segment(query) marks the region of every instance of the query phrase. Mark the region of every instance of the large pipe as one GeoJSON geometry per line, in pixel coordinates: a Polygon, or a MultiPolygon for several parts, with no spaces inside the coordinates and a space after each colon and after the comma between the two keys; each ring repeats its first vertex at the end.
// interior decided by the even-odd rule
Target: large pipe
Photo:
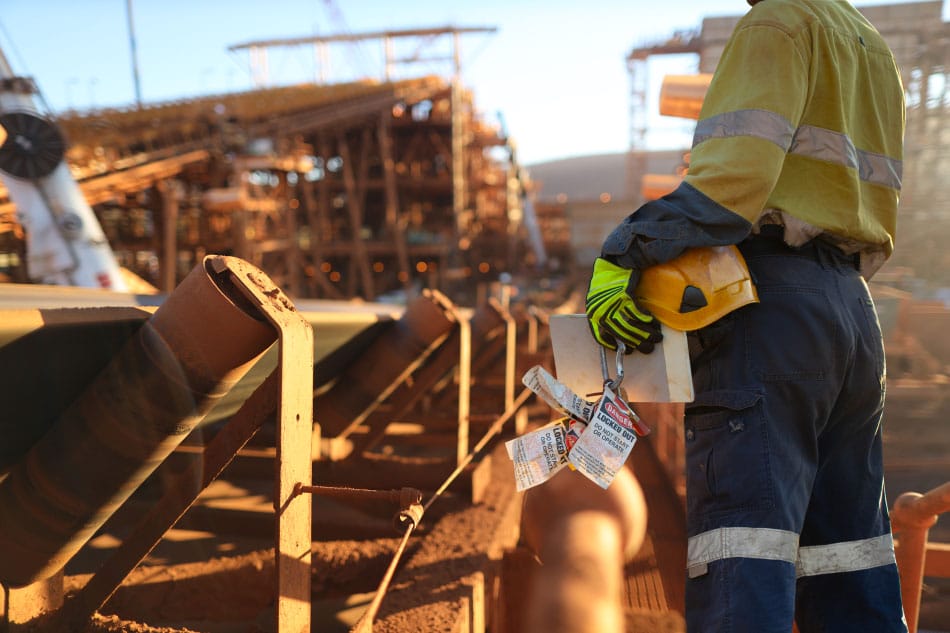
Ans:
{"type": "Polygon", "coordinates": [[[522,519],[522,540],[542,562],[543,567],[533,580],[526,610],[526,633],[624,633],[624,566],[640,549],[646,535],[647,509],[643,492],[631,471],[623,467],[605,491],[579,473],[564,469],[544,484],[526,491],[522,519]]]}
{"type": "Polygon", "coordinates": [[[60,570],[244,374],[276,338],[276,333],[233,285],[228,272],[214,273],[210,255],[185,278],[72,405],[61,414],[47,433],[10,472],[0,484],[0,583],[10,587],[23,586],[47,578],[60,570]]]}

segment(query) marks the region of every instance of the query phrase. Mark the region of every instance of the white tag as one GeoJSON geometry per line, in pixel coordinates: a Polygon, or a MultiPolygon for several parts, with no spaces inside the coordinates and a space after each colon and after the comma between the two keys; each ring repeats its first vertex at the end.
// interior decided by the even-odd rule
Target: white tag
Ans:
{"type": "Polygon", "coordinates": [[[567,458],[568,450],[565,424],[569,420],[565,418],[508,441],[505,445],[509,456],[513,463],[517,490],[521,491],[545,482],[569,463],[567,458]]]}
{"type": "Polygon", "coordinates": [[[584,421],[589,420],[595,404],[580,397],[565,385],[560,382],[541,366],[537,364],[526,372],[522,380],[523,384],[544,400],[549,406],[562,413],[584,421]]]}
{"type": "Polygon", "coordinates": [[[609,388],[605,387],[603,397],[596,403],[593,414],[587,427],[569,452],[569,461],[575,468],[604,489],[608,488],[616,474],[622,468],[636,441],[636,436],[628,408],[609,388]]]}

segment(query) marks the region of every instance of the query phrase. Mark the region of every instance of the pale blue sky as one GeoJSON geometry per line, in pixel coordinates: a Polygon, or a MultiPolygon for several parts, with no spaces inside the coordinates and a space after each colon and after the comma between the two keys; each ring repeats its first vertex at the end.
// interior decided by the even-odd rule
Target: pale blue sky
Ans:
{"type": "MultiPolygon", "coordinates": [[[[476,107],[491,121],[501,111],[524,164],[572,156],[624,151],[629,143],[630,85],[624,57],[632,48],[649,41],[663,41],[675,31],[698,29],[704,16],[743,14],[748,8],[745,0],[416,0],[401,3],[385,0],[132,0],[143,102],[150,102],[251,88],[247,53],[229,53],[226,47],[248,41],[336,33],[444,26],[493,26],[499,31],[462,37],[463,82],[474,91],[476,107]]],[[[0,45],[16,72],[34,77],[54,114],[65,109],[130,105],[135,102],[126,0],[0,0],[0,45]]],[[[316,72],[308,49],[272,51],[269,61],[270,80],[277,85],[311,80],[316,72]]],[[[381,77],[380,47],[367,43],[349,50],[347,60],[333,60],[335,74],[363,73],[381,77]]],[[[667,72],[694,72],[694,62],[681,59],[651,68],[651,76],[657,79],[667,72]]],[[[655,122],[657,130],[689,129],[689,122],[667,118],[655,122]]],[[[681,136],[656,133],[655,144],[676,143],[681,136]]],[[[866,0],[856,5],[887,4],[882,0],[866,0]]],[[[421,66],[418,73],[445,68],[421,66]]]]}

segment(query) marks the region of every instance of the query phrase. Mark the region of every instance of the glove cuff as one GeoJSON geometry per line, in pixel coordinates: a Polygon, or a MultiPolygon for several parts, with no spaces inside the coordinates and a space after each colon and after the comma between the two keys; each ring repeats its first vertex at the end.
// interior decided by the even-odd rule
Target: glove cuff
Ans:
{"type": "Polygon", "coordinates": [[[602,245],[601,258],[621,267],[629,269],[638,268],[638,264],[633,255],[637,250],[634,243],[638,235],[634,228],[634,225],[629,218],[616,227],[607,237],[602,245]]]}
{"type": "Polygon", "coordinates": [[[641,275],[640,269],[635,266],[629,267],[630,273],[627,281],[627,285],[624,292],[633,300],[635,300],[635,290],[639,282],[641,275]]]}

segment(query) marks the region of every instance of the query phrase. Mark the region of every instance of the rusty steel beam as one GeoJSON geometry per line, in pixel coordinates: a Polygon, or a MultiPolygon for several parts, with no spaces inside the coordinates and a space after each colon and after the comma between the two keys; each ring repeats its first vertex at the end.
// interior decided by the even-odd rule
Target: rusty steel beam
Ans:
{"type": "Polygon", "coordinates": [[[178,248],[177,239],[180,210],[180,201],[183,196],[183,188],[178,181],[168,179],[157,182],[156,187],[161,195],[162,211],[161,217],[162,227],[162,258],[160,262],[161,286],[162,292],[171,293],[177,284],[177,254],[178,248]]]}
{"type": "Polygon", "coordinates": [[[457,460],[461,460],[468,451],[468,431],[470,420],[470,388],[472,380],[471,364],[481,347],[476,345],[476,352],[473,356],[472,339],[481,341],[483,335],[488,336],[488,331],[482,328],[486,323],[482,316],[483,308],[474,312],[450,308],[451,322],[455,324],[448,336],[416,370],[398,385],[386,402],[388,408],[373,413],[363,424],[369,432],[362,438],[353,438],[354,449],[358,451],[371,451],[376,444],[386,437],[388,422],[399,420],[425,397],[441,394],[447,402],[454,393],[457,406],[457,410],[453,425],[456,430],[457,460]]]}
{"type": "Polygon", "coordinates": [[[456,465],[462,464],[469,452],[470,436],[471,392],[472,370],[472,326],[467,320],[459,320],[458,386],[457,424],[456,443],[456,465]]]}
{"type": "Polygon", "coordinates": [[[468,348],[464,349],[463,341],[456,339],[453,343],[453,350],[457,350],[457,359],[459,375],[445,374],[442,380],[430,389],[431,402],[427,408],[431,412],[425,422],[430,429],[453,429],[457,433],[459,457],[467,452],[468,435],[473,417],[471,410],[471,388],[485,382],[486,376],[497,362],[508,341],[507,314],[496,301],[483,302],[466,320],[470,330],[468,348]],[[458,389],[452,389],[454,381],[460,383],[458,389]],[[455,415],[448,415],[452,408],[456,409],[455,415]],[[463,381],[467,384],[465,388],[460,388],[463,381]]]}
{"type": "Polygon", "coordinates": [[[228,50],[233,52],[241,49],[280,46],[295,46],[305,44],[337,42],[350,42],[371,39],[406,37],[429,37],[441,35],[461,33],[493,33],[497,31],[497,27],[491,26],[461,27],[448,25],[442,27],[415,29],[408,29],[377,31],[356,34],[352,33],[337,34],[325,36],[313,36],[251,41],[230,46],[228,50]]]}
{"type": "Polygon", "coordinates": [[[162,496],[149,510],[132,533],[128,535],[85,585],[71,596],[65,607],[62,622],[71,629],[76,630],[104,605],[128,575],[158,543],[167,531],[177,523],[205,488],[216,479],[237,453],[275,411],[278,399],[278,381],[276,372],[271,374],[245,402],[224,428],[219,431],[204,449],[201,458],[192,459],[187,467],[173,478],[162,496]],[[199,487],[192,486],[193,481],[202,481],[199,487]]]}
{"type": "Polygon", "coordinates": [[[310,496],[297,494],[298,487],[311,485],[311,454],[313,407],[313,330],[288,299],[263,272],[238,259],[231,257],[215,257],[209,261],[216,273],[230,275],[230,280],[266,318],[278,333],[278,374],[280,390],[277,414],[277,459],[274,504],[276,514],[275,557],[277,577],[275,618],[277,633],[309,633],[311,621],[311,540],[312,506],[310,496]]]}
{"type": "MultiPolygon", "coordinates": [[[[351,269],[355,268],[358,272],[365,298],[371,300],[375,297],[375,292],[368,254],[367,255],[362,234],[364,214],[365,172],[366,159],[365,161],[366,140],[365,133],[361,143],[359,174],[354,173],[352,153],[345,133],[341,131],[337,137],[337,147],[343,162],[343,180],[346,193],[346,205],[349,216],[351,232],[351,269]]],[[[349,275],[352,284],[356,280],[356,275],[349,275]]],[[[355,294],[355,289],[351,288],[350,295],[355,294]]]]}
{"type": "MultiPolygon", "coordinates": [[[[444,343],[457,325],[453,305],[437,291],[425,291],[422,296],[409,304],[402,316],[390,330],[377,337],[357,359],[343,370],[332,387],[318,396],[314,405],[317,412],[315,421],[319,426],[320,434],[331,440],[343,441],[350,435],[444,343]]],[[[341,457],[331,444],[325,447],[331,459],[341,457]]]]}
{"type": "Polygon", "coordinates": [[[406,229],[407,221],[406,214],[399,211],[398,189],[395,168],[395,163],[392,133],[391,112],[388,111],[380,114],[377,130],[378,141],[383,167],[383,174],[385,201],[385,213],[387,229],[391,232],[391,236],[395,243],[396,254],[399,270],[399,277],[405,290],[409,291],[411,287],[411,277],[406,237],[406,229]]]}
{"type": "Polygon", "coordinates": [[[112,199],[121,194],[141,191],[158,182],[177,176],[189,165],[209,160],[210,152],[206,149],[195,149],[187,148],[177,154],[162,158],[153,159],[148,162],[125,169],[111,172],[81,180],[79,184],[84,196],[90,205],[95,205],[112,199]]]}
{"type": "MultiPolygon", "coordinates": [[[[497,303],[485,302],[475,310],[453,310],[453,319],[457,324],[446,341],[411,375],[412,381],[403,381],[386,400],[387,409],[374,411],[363,423],[370,431],[365,437],[353,437],[354,452],[370,451],[386,437],[388,423],[403,419],[424,396],[434,399],[434,407],[440,415],[428,415],[426,422],[430,430],[435,426],[448,427],[442,421],[454,404],[455,414],[450,421],[456,435],[456,464],[460,462],[470,450],[471,388],[482,376],[473,374],[473,365],[483,371],[484,367],[477,364],[485,351],[491,353],[496,349],[485,342],[500,337],[501,329],[508,324],[497,303]]],[[[513,402],[513,396],[504,403],[508,409],[513,402]]]]}
{"type": "MultiPolygon", "coordinates": [[[[237,286],[252,285],[244,292],[275,325],[280,333],[280,349],[290,343],[295,361],[282,352],[278,366],[211,440],[202,452],[202,459],[192,459],[186,469],[175,476],[162,498],[153,505],[138,525],[86,584],[70,598],[61,622],[75,630],[106,602],[136,565],[155,547],[168,529],[176,524],[208,485],[213,482],[263,424],[279,410],[279,422],[283,425],[277,461],[278,487],[284,494],[277,508],[278,631],[303,631],[302,623],[309,625],[309,601],[301,598],[309,595],[309,571],[310,537],[301,537],[301,531],[310,529],[310,503],[304,499],[289,503],[298,488],[307,486],[310,480],[309,412],[312,381],[308,380],[307,366],[312,366],[312,356],[306,345],[310,325],[298,316],[287,298],[258,271],[234,258],[215,257],[209,261],[218,273],[227,272],[237,286]],[[189,484],[195,481],[202,481],[198,488],[189,484]],[[288,333],[298,331],[298,337],[288,333]]],[[[269,533],[273,533],[274,522],[271,517],[269,533]]]]}
{"type": "Polygon", "coordinates": [[[77,552],[228,391],[275,339],[272,329],[253,316],[253,308],[229,284],[213,277],[213,271],[200,264],[133,335],[76,401],[61,413],[50,429],[10,471],[0,485],[0,582],[7,586],[24,586],[54,575],[77,552]]]}
{"type": "Polygon", "coordinates": [[[469,366],[471,354],[471,333],[468,319],[459,311],[452,309],[452,319],[457,325],[451,331],[448,338],[412,373],[411,380],[402,380],[386,399],[387,406],[384,410],[378,409],[366,418],[362,425],[368,428],[368,433],[362,437],[352,437],[354,452],[371,451],[375,445],[385,437],[389,423],[403,418],[423,397],[430,396],[437,389],[440,382],[451,376],[454,369],[459,368],[460,397],[458,419],[460,423],[468,421],[468,396],[463,392],[462,385],[467,385],[470,375],[469,366]]]}
{"type": "MultiPolygon", "coordinates": [[[[157,155],[144,158],[144,162],[124,169],[120,169],[82,179],[78,183],[85,199],[92,206],[106,202],[126,193],[142,191],[163,180],[176,177],[189,165],[209,160],[210,152],[206,149],[195,149],[191,146],[171,150],[171,152],[181,150],[177,155],[166,156],[168,150],[161,152],[157,155]]],[[[12,201],[0,202],[0,216],[15,213],[16,208],[12,201]]]]}
{"type": "Polygon", "coordinates": [[[259,122],[248,123],[246,129],[248,134],[252,136],[265,135],[279,129],[281,134],[289,136],[342,126],[347,123],[374,116],[382,110],[389,110],[392,106],[401,101],[413,102],[428,98],[443,87],[442,79],[423,79],[411,85],[397,86],[393,90],[377,95],[364,95],[356,99],[340,101],[300,113],[279,114],[268,117],[259,122]]]}

